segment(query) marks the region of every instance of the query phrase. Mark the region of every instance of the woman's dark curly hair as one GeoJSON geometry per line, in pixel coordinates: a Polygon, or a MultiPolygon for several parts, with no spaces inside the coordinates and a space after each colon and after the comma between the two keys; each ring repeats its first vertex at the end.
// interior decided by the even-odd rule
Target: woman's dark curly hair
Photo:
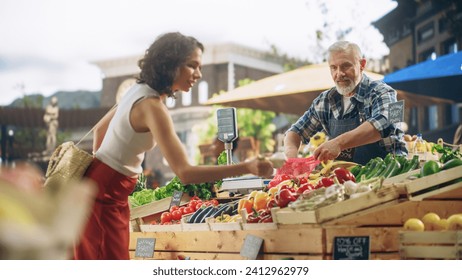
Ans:
{"type": "Polygon", "coordinates": [[[178,32],[173,32],[161,35],[156,39],[146,51],[144,57],[138,61],[138,66],[140,67],[141,71],[137,79],[137,83],[145,83],[160,94],[166,94],[170,97],[174,97],[172,88],[171,88],[178,68],[184,64],[190,56],[194,50],[198,48],[204,51],[203,44],[191,36],[185,36],[178,32]]]}

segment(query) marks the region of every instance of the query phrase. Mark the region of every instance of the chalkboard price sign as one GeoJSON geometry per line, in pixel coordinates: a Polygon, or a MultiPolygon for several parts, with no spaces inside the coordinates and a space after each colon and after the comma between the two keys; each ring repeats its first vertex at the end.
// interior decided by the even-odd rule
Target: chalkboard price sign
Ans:
{"type": "Polygon", "coordinates": [[[155,238],[138,238],[137,240],[135,252],[135,257],[144,258],[152,258],[154,254],[154,252],[155,242],[156,242],[155,238]]]}
{"type": "Polygon", "coordinates": [[[404,120],[404,100],[402,100],[389,104],[389,123],[394,123],[403,122],[404,120]]]}
{"type": "Polygon", "coordinates": [[[263,242],[263,239],[257,236],[252,235],[248,234],[245,239],[244,242],[243,246],[241,248],[240,255],[247,258],[252,260],[256,260],[257,257],[263,242]]]}
{"type": "Polygon", "coordinates": [[[348,236],[346,237],[334,237],[333,250],[333,260],[368,260],[370,255],[370,236],[348,236]]]}
{"type": "Polygon", "coordinates": [[[179,206],[181,202],[181,200],[183,193],[184,192],[175,190],[172,196],[172,198],[170,204],[169,209],[173,206],[179,206]]]}

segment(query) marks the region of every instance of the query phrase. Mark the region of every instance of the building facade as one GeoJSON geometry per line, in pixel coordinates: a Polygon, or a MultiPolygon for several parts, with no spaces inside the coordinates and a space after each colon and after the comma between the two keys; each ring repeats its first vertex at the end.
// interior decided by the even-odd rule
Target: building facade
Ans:
{"type": "MultiPolygon", "coordinates": [[[[373,23],[384,36],[384,41],[390,50],[388,58],[389,67],[385,73],[390,73],[430,59],[434,60],[440,56],[458,52],[462,50],[462,1],[458,0],[395,0],[398,5],[392,11],[373,23]]],[[[433,142],[440,137],[450,142],[457,126],[461,119],[461,104],[447,105],[436,105],[407,109],[405,119],[409,127],[409,133],[414,134],[420,132],[433,142]]]]}
{"type": "Polygon", "coordinates": [[[390,50],[389,57],[389,61],[390,67],[388,71],[391,72],[422,62],[428,59],[434,59],[439,56],[460,51],[462,48],[462,1],[458,0],[395,0],[398,4],[396,8],[372,24],[384,35],[384,41],[390,50]]]}

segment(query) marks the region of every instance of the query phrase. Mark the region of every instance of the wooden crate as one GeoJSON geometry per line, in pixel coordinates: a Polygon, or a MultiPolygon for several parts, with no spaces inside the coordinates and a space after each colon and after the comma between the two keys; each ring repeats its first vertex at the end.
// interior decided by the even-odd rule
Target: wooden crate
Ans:
{"type": "Polygon", "coordinates": [[[412,201],[405,199],[398,199],[382,204],[335,219],[323,223],[323,226],[352,226],[356,227],[361,226],[402,226],[407,219],[417,217],[422,217],[429,212],[433,212],[437,214],[441,217],[448,217],[453,214],[462,213],[462,200],[434,200],[412,201]]]}
{"type": "Polygon", "coordinates": [[[407,179],[402,182],[391,183],[398,188],[405,188],[409,200],[419,201],[425,199],[462,199],[462,182],[455,183],[455,180],[462,178],[462,166],[444,170],[434,174],[420,178],[412,180],[407,179]]]}
{"type": "MultiPolygon", "coordinates": [[[[141,231],[141,225],[148,225],[150,222],[160,218],[161,213],[168,210],[171,202],[172,197],[168,197],[157,201],[154,201],[150,203],[130,209],[131,231],[141,231]]],[[[187,194],[183,194],[182,199],[181,197],[180,205],[185,205],[190,201],[191,197],[187,194]]]]}
{"type": "Polygon", "coordinates": [[[290,208],[286,207],[273,212],[273,219],[279,224],[318,224],[344,216],[353,213],[360,211],[363,211],[374,206],[398,199],[399,193],[392,187],[388,188],[384,188],[378,191],[371,191],[361,196],[338,202],[337,203],[322,207],[312,211],[296,211],[290,208]]]}
{"type": "Polygon", "coordinates": [[[426,231],[422,232],[400,231],[399,235],[400,249],[400,255],[401,259],[440,259],[457,260],[462,259],[462,231],[426,231]]]}
{"type": "Polygon", "coordinates": [[[260,237],[264,240],[262,247],[258,255],[258,259],[281,259],[285,258],[304,259],[322,259],[324,255],[324,242],[323,244],[324,233],[322,228],[318,226],[306,225],[280,225],[278,229],[224,231],[195,231],[155,232],[132,232],[130,235],[130,255],[132,259],[136,259],[135,255],[136,243],[138,238],[156,238],[153,259],[177,259],[178,256],[187,256],[193,259],[225,259],[229,260],[240,259],[246,259],[240,255],[241,248],[245,239],[248,234],[260,237]]]}

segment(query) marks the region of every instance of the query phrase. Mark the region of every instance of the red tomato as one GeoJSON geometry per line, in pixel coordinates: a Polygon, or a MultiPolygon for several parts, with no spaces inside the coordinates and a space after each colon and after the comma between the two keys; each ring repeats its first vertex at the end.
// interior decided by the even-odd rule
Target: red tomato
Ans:
{"type": "Polygon", "coordinates": [[[181,211],[181,212],[183,215],[187,213],[185,213],[185,209],[186,207],[185,206],[181,206],[181,208],[180,206],[178,210],[181,211]]]}
{"type": "Polygon", "coordinates": [[[203,203],[201,202],[200,202],[196,204],[195,208],[196,212],[200,207],[201,209],[201,207],[203,203]]]}
{"type": "Polygon", "coordinates": [[[172,212],[179,209],[179,206],[175,205],[174,205],[172,206],[171,206],[169,211],[172,212]]]}
{"type": "Polygon", "coordinates": [[[211,199],[210,202],[212,205],[217,206],[219,203],[217,199],[211,199]]]}
{"type": "Polygon", "coordinates": [[[194,209],[195,209],[196,204],[200,201],[198,200],[191,200],[188,204],[188,206],[194,209]]]}
{"type": "Polygon", "coordinates": [[[182,218],[183,214],[180,210],[177,209],[177,210],[172,211],[171,214],[172,220],[180,220],[182,218]]]}
{"type": "Polygon", "coordinates": [[[161,215],[161,223],[164,224],[168,222],[171,222],[172,218],[172,213],[168,212],[163,212],[161,215]]]}
{"type": "Polygon", "coordinates": [[[185,207],[185,211],[184,209],[185,214],[189,214],[195,212],[195,209],[189,206],[185,207]]]}

